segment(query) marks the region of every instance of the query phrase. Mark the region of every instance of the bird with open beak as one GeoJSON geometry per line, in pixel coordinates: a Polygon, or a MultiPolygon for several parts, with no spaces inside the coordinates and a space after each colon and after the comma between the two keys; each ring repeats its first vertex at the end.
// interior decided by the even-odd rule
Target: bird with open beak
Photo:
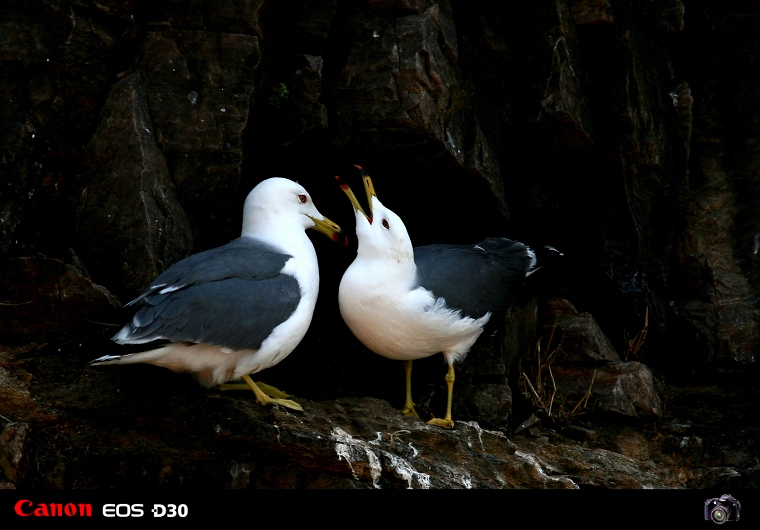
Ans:
{"type": "Polygon", "coordinates": [[[367,171],[356,165],[361,172],[369,206],[369,215],[365,212],[349,186],[336,177],[354,207],[358,245],[357,256],[342,277],[339,289],[339,306],[342,317],[355,336],[370,350],[387,358],[404,361],[406,376],[406,400],[402,411],[405,415],[417,417],[411,391],[411,375],[412,361],[441,352],[449,366],[446,378],[448,390],[445,418],[434,418],[427,423],[449,428],[454,426],[451,410],[455,376],[454,363],[465,357],[482,332],[484,327],[494,316],[503,317],[535,264],[535,254],[522,243],[502,238],[490,238],[473,245],[456,245],[442,244],[413,247],[406,228],[400,217],[380,202],[367,171]]]}

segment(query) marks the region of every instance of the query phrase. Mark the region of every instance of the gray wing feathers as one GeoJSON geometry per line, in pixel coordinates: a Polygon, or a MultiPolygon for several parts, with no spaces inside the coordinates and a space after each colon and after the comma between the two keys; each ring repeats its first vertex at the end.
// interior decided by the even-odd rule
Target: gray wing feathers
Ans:
{"type": "Polygon", "coordinates": [[[291,256],[283,253],[266,244],[251,238],[241,237],[223,246],[196,254],[190,256],[173,265],[156,278],[145,292],[127,305],[139,305],[147,295],[177,287],[221,280],[227,278],[240,278],[254,280],[277,276],[291,256]]]}
{"type": "Polygon", "coordinates": [[[121,343],[144,343],[159,339],[166,339],[176,342],[204,343],[234,349],[258,349],[274,328],[286,320],[294,312],[300,301],[300,290],[297,280],[291,276],[279,273],[290,257],[252,240],[241,242],[241,238],[225,246],[192,256],[174,265],[153,282],[150,288],[133,302],[139,309],[131,321],[113,339],[121,343]],[[181,286],[180,288],[162,293],[168,286],[181,286]]]}
{"type": "Polygon", "coordinates": [[[444,298],[448,307],[460,310],[465,317],[480,318],[488,312],[505,313],[522,287],[526,274],[531,268],[534,259],[531,251],[524,244],[502,238],[489,238],[475,245],[431,245],[414,248],[415,263],[417,267],[417,284],[433,292],[434,296],[444,298]]]}

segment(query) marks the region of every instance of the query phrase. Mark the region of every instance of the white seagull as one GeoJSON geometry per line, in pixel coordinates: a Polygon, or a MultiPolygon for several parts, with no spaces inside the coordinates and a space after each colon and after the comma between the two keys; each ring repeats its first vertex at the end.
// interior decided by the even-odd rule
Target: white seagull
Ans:
{"type": "Polygon", "coordinates": [[[504,315],[536,262],[534,253],[525,244],[501,238],[489,238],[475,245],[431,245],[413,248],[409,235],[400,217],[381,203],[375,193],[370,177],[361,167],[355,166],[361,171],[369,204],[370,214],[366,214],[351,190],[344,182],[340,183],[354,206],[358,244],[357,257],[343,275],[339,289],[339,304],[342,317],[355,336],[369,349],[390,359],[403,360],[406,374],[406,400],[402,413],[417,417],[411,393],[411,361],[441,352],[449,366],[446,378],[448,389],[446,417],[432,419],[428,423],[449,428],[454,426],[451,414],[455,362],[465,357],[493,315],[504,315]]]}
{"type": "Polygon", "coordinates": [[[344,240],[340,227],[319,213],[306,190],[299,184],[285,178],[270,178],[257,185],[249,194],[244,205],[242,235],[226,245],[193,255],[173,265],[158,277],[143,294],[128,304],[137,308],[135,316],[111,339],[120,344],[144,344],[161,340],[170,342],[139,353],[103,356],[92,361],[93,365],[147,363],[168,368],[176,372],[190,372],[196,374],[200,383],[207,387],[219,385],[224,389],[245,387],[245,385],[223,385],[226,381],[243,379],[261,404],[275,403],[301,411],[300,405],[272,387],[263,384],[264,392],[248,375],[275,365],[289,355],[303,338],[310,324],[318,296],[319,274],[316,252],[304,229],[313,228],[337,241],[344,240]]]}

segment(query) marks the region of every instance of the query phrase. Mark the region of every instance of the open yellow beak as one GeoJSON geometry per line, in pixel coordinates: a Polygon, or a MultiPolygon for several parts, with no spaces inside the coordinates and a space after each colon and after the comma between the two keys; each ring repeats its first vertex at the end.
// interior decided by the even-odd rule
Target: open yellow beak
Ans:
{"type": "Polygon", "coordinates": [[[355,211],[361,212],[371,225],[373,219],[372,214],[372,197],[377,197],[370,177],[366,171],[361,166],[355,165],[355,167],[360,171],[362,176],[369,207],[369,216],[364,210],[353,192],[349,186],[337,176],[335,177],[338,181],[341,188],[346,194],[354,207],[355,211]]]}

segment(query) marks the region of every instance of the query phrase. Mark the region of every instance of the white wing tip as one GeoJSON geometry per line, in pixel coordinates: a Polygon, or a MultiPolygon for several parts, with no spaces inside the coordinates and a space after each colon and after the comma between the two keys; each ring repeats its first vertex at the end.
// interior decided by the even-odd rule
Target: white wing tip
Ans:
{"type": "MultiPolygon", "coordinates": [[[[187,285],[181,284],[183,285],[175,285],[163,288],[159,293],[160,294],[167,294],[178,290],[181,289],[187,285]]],[[[156,288],[160,287],[161,286],[157,286],[156,288]]]]}
{"type": "Polygon", "coordinates": [[[525,246],[526,251],[531,260],[527,271],[525,276],[528,276],[537,270],[535,267],[537,263],[537,259],[534,251],[529,247],[525,246]]]}
{"type": "Polygon", "coordinates": [[[131,334],[131,330],[129,325],[122,328],[118,333],[113,336],[111,340],[118,343],[122,343],[129,342],[129,337],[131,334]]]}
{"type": "Polygon", "coordinates": [[[113,360],[117,360],[121,358],[123,356],[119,355],[106,355],[101,357],[100,357],[91,361],[90,364],[93,365],[106,363],[113,360]]]}

